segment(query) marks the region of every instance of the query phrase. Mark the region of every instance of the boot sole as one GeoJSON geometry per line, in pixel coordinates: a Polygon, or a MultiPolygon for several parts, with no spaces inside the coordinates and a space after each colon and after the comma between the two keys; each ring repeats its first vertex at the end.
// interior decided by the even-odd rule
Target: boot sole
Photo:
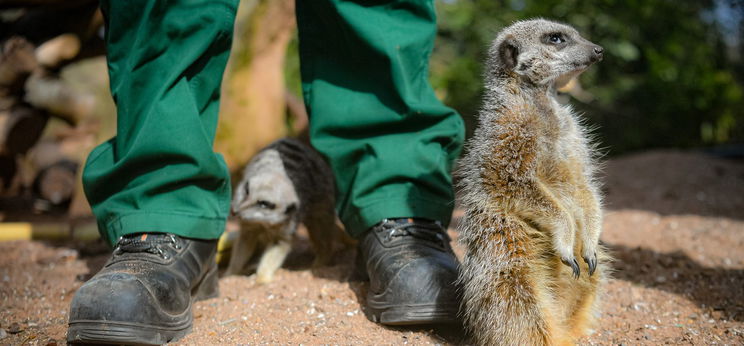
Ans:
{"type": "MultiPolygon", "coordinates": [[[[159,328],[136,323],[109,321],[75,321],[69,323],[67,337],[68,344],[100,344],[109,345],[113,344],[120,345],[160,345],[178,340],[192,331],[192,313],[188,313],[182,326],[170,328],[159,328]]],[[[215,263],[192,292],[192,302],[213,298],[219,296],[218,284],[217,267],[215,263]]]]}
{"type": "Polygon", "coordinates": [[[67,338],[68,344],[105,344],[109,345],[113,344],[138,345],[160,345],[177,340],[189,333],[193,327],[189,319],[183,329],[169,329],[155,328],[144,325],[135,324],[113,323],[104,323],[97,321],[77,321],[69,325],[67,338]]]}
{"type": "Polygon", "coordinates": [[[398,306],[378,309],[372,306],[368,302],[368,306],[365,310],[366,317],[373,322],[379,323],[384,325],[399,326],[413,325],[434,324],[448,324],[457,323],[457,318],[458,308],[454,307],[430,306],[398,306]]]}

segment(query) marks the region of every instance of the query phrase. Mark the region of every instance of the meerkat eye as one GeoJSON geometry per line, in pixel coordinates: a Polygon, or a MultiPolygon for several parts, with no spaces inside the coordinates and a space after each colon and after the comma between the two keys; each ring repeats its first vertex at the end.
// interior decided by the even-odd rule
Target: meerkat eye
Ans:
{"type": "Polygon", "coordinates": [[[277,205],[273,203],[268,201],[262,200],[260,200],[256,202],[256,205],[260,207],[260,208],[273,210],[276,206],[277,205]]]}
{"type": "Polygon", "coordinates": [[[244,190],[245,196],[249,196],[250,194],[250,187],[248,183],[246,182],[244,185],[244,190]]]}
{"type": "Polygon", "coordinates": [[[563,43],[566,41],[564,37],[561,33],[553,33],[549,35],[548,40],[550,43],[557,44],[563,43]]]}

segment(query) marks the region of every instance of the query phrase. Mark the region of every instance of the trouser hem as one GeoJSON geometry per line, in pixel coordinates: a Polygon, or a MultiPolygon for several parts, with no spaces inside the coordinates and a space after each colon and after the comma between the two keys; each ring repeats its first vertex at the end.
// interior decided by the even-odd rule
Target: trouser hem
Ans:
{"type": "Polygon", "coordinates": [[[113,246],[121,236],[134,233],[150,232],[153,233],[172,233],[183,237],[201,239],[214,239],[219,238],[224,231],[227,217],[218,217],[214,218],[195,216],[186,214],[159,212],[137,212],[120,216],[109,222],[98,222],[100,232],[108,243],[113,246]]]}
{"type": "Polygon", "coordinates": [[[353,208],[340,217],[345,224],[348,234],[355,238],[360,238],[368,229],[386,218],[404,218],[411,217],[428,219],[442,222],[445,228],[449,225],[454,207],[454,202],[444,202],[432,199],[422,198],[408,198],[404,199],[382,199],[373,201],[360,208],[353,208]]]}

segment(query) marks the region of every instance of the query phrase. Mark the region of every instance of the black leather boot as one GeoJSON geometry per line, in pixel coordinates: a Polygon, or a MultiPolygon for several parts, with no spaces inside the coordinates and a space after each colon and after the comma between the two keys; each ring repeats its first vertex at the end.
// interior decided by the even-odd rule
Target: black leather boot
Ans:
{"type": "Polygon", "coordinates": [[[363,274],[367,274],[370,284],[367,296],[366,316],[372,321],[387,325],[405,325],[456,322],[459,303],[457,292],[454,283],[457,278],[458,263],[449,243],[450,239],[441,225],[437,222],[419,219],[385,219],[367,232],[360,241],[358,261],[363,274]]]}
{"type": "Polygon", "coordinates": [[[216,254],[217,240],[203,240],[182,238],[172,234],[131,234],[123,237],[119,240],[111,258],[102,269],[76,292],[71,304],[67,339],[69,343],[119,344],[163,344],[180,338],[190,332],[192,325],[192,303],[196,300],[218,296],[216,254]]]}

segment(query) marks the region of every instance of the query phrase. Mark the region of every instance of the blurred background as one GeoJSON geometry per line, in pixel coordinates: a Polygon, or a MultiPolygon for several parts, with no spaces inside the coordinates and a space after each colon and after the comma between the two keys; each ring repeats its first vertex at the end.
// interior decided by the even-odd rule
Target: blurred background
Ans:
{"type": "MultiPolygon", "coordinates": [[[[543,17],[570,23],[588,38],[606,48],[605,60],[586,72],[560,96],[583,113],[609,157],[656,148],[701,149],[722,156],[744,158],[744,9],[740,0],[673,1],[669,0],[613,0],[591,1],[569,0],[437,0],[439,23],[438,37],[431,61],[431,82],[440,98],[463,115],[470,135],[482,94],[481,72],[486,50],[498,30],[519,19],[543,17]]],[[[91,216],[79,184],[80,169],[88,152],[97,144],[115,135],[115,108],[109,94],[103,42],[103,21],[95,0],[0,0],[0,181],[0,221],[16,221],[48,215],[73,219],[91,216]]],[[[242,0],[235,29],[235,43],[225,75],[220,120],[215,149],[224,154],[232,172],[236,172],[257,150],[277,137],[302,134],[308,123],[300,92],[298,47],[293,0],[242,0]]]]}
{"type": "MultiPolygon", "coordinates": [[[[605,155],[602,177],[606,211],[601,242],[612,254],[614,272],[602,301],[604,312],[593,336],[581,340],[580,345],[744,344],[744,133],[744,0],[436,0],[440,28],[430,64],[432,86],[443,102],[461,112],[470,135],[481,103],[481,69],[490,41],[500,29],[519,19],[542,17],[570,23],[587,38],[605,48],[604,60],[586,71],[559,96],[581,112],[605,155]]],[[[80,183],[81,168],[91,148],[115,135],[116,111],[109,92],[103,40],[103,20],[96,0],[0,0],[0,343],[53,345],[64,342],[67,312],[73,292],[105,263],[111,252],[99,237],[80,183]]],[[[249,276],[220,279],[221,297],[196,304],[194,330],[185,344],[254,343],[367,344],[462,344],[462,335],[427,329],[388,329],[369,322],[362,315],[365,284],[353,278],[353,249],[319,274],[308,270],[313,255],[307,238],[299,237],[275,284],[259,286],[249,276]]],[[[237,17],[232,54],[224,77],[220,119],[215,145],[235,174],[262,146],[284,135],[304,136],[308,122],[301,96],[294,0],[242,0],[237,17]]],[[[230,235],[238,226],[231,221],[220,245],[220,258],[226,258],[230,235]]],[[[455,210],[453,225],[460,221],[463,211],[455,210]]],[[[454,240],[458,234],[452,226],[448,232],[454,240]]],[[[457,254],[464,250],[453,242],[457,254]]]]}

